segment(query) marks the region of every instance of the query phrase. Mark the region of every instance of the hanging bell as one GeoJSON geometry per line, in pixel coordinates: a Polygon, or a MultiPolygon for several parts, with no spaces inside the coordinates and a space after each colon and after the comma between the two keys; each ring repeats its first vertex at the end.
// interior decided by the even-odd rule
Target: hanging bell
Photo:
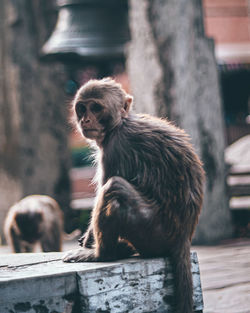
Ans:
{"type": "Polygon", "coordinates": [[[83,61],[96,61],[120,59],[124,58],[124,49],[126,43],[129,39],[128,14],[128,7],[127,0],[58,0],[57,3],[59,9],[57,22],[54,30],[51,36],[42,48],[42,56],[46,58],[54,59],[63,61],[80,59],[83,61]]]}

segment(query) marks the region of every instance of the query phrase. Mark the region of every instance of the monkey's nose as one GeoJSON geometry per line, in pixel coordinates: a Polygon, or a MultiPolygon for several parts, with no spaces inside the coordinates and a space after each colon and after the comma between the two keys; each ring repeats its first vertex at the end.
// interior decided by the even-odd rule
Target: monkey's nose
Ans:
{"type": "Polygon", "coordinates": [[[90,122],[90,119],[87,117],[85,118],[83,118],[81,122],[81,124],[84,124],[82,125],[87,124],[90,122]]]}

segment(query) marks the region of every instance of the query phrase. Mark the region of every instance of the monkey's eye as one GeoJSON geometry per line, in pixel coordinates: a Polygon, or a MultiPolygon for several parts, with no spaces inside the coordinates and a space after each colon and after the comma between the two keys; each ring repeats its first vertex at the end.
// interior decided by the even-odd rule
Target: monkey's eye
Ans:
{"type": "Polygon", "coordinates": [[[86,107],[85,106],[82,102],[77,102],[79,103],[76,103],[75,109],[77,117],[80,119],[86,111],[86,107]]]}
{"type": "Polygon", "coordinates": [[[93,103],[91,106],[91,111],[94,113],[98,113],[102,111],[103,109],[103,107],[98,103],[93,103]]]}

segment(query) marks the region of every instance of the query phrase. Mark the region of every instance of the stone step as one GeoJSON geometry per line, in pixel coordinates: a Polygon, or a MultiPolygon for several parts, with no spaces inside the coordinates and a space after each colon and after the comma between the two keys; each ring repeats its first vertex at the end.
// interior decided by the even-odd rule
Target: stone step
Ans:
{"type": "MultiPolygon", "coordinates": [[[[168,258],[143,259],[135,258],[115,262],[99,263],[65,263],[61,262],[62,253],[36,253],[34,254],[26,254],[2,255],[0,262],[0,313],[18,313],[23,312],[28,313],[43,312],[91,313],[98,312],[123,313],[127,312],[132,313],[160,312],[168,313],[172,312],[170,304],[173,292],[172,285],[173,279],[168,258]]],[[[191,252],[194,293],[194,312],[201,313],[203,309],[203,302],[199,266],[196,252],[191,252]]]]}

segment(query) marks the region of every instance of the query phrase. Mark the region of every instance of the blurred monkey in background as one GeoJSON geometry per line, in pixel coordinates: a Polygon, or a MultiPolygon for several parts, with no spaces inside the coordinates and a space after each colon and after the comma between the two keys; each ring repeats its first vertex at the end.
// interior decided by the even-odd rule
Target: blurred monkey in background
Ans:
{"type": "Polygon", "coordinates": [[[31,195],[24,198],[15,204],[10,208],[5,221],[4,228],[4,232],[7,242],[15,253],[34,252],[35,246],[39,243],[43,252],[47,252],[58,251],[62,251],[62,239],[72,239],[81,234],[79,230],[74,231],[72,234],[68,235],[64,233],[63,228],[64,223],[63,218],[63,214],[57,202],[49,196],[41,195],[31,195]]]}

